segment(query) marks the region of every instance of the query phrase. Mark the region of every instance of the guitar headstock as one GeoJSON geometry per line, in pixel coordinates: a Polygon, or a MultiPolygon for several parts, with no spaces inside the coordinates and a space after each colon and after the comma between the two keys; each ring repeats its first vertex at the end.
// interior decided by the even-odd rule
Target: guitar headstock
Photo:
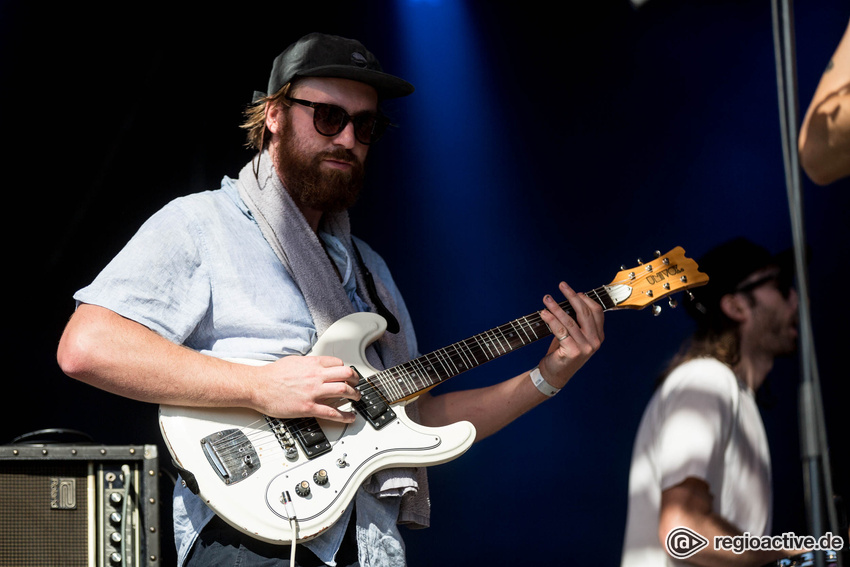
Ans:
{"type": "Polygon", "coordinates": [[[641,309],[669,295],[706,284],[709,280],[708,275],[700,272],[697,263],[684,255],[685,251],[682,247],[677,247],[664,254],[656,253],[656,258],[649,262],[640,264],[634,268],[621,270],[609,285],[609,293],[616,304],[616,309],[641,309]]]}

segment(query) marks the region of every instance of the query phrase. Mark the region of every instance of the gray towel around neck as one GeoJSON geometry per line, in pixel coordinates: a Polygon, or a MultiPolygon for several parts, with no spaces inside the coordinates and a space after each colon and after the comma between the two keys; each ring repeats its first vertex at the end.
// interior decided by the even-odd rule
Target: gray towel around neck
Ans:
{"type": "MultiPolygon", "coordinates": [[[[301,291],[313,319],[318,336],[322,335],[334,322],[355,311],[318,236],[312,229],[280,180],[267,150],[259,154],[240,171],[237,184],[240,196],[253,215],[262,233],[301,291]]],[[[399,496],[403,498],[398,522],[410,524],[414,527],[425,527],[429,525],[430,511],[427,478],[424,468],[394,468],[377,472],[364,483],[364,489],[380,497],[399,496]]],[[[367,358],[375,368],[382,369],[398,365],[409,360],[407,341],[403,328],[398,334],[385,333],[379,340],[380,358],[372,345],[367,350],[367,358]]],[[[320,229],[331,234],[340,240],[351,258],[356,258],[351,238],[348,212],[324,214],[320,229]]],[[[354,261],[358,295],[375,311],[374,298],[369,297],[361,266],[354,261]]],[[[382,281],[376,277],[375,284],[380,300],[392,313],[397,313],[396,304],[382,281]]],[[[418,422],[417,404],[413,403],[406,406],[407,415],[418,422]]]]}

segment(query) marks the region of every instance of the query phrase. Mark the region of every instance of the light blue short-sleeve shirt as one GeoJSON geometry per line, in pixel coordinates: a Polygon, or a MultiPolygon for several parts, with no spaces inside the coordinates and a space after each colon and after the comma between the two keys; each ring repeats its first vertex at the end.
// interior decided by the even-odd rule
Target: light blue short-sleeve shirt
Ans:
{"type": "MultiPolygon", "coordinates": [[[[265,239],[252,216],[239,197],[234,180],[224,178],[221,189],[178,198],[153,215],[90,285],[75,293],[76,302],[102,306],[147,327],[171,341],[206,354],[222,358],[248,358],[271,361],[287,355],[308,353],[318,337],[308,307],[298,288],[265,239]]],[[[181,566],[199,533],[214,513],[196,496],[178,482],[174,499],[175,538],[181,566]]],[[[396,315],[409,337],[409,354],[413,359],[418,353],[408,311],[383,259],[360,240],[356,241],[366,266],[387,286],[397,305],[396,315]]],[[[331,235],[321,234],[331,256],[340,270],[346,290],[356,310],[369,310],[357,293],[352,261],[342,244],[331,235]]],[[[343,535],[350,511],[324,535],[305,544],[325,562],[331,563],[343,535]]],[[[386,526],[392,514],[397,514],[398,502],[382,506],[362,506],[375,515],[387,514],[373,524],[386,526]]]]}

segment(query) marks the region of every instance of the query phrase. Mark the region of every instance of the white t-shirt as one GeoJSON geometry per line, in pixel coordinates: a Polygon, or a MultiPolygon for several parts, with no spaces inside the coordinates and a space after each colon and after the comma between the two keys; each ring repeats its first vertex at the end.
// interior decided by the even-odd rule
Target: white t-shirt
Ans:
{"type": "Polygon", "coordinates": [[[673,371],[654,394],[641,420],[633,450],[629,484],[629,501],[622,567],[654,567],[679,565],[666,552],[658,536],[658,521],[662,491],[680,483],[689,477],[701,478],[709,485],[713,500],[713,511],[743,531],[755,536],[769,534],[772,514],[771,469],[768,443],[762,420],[752,391],[736,377],[729,367],[713,358],[701,358],[684,363],[673,371]]]}

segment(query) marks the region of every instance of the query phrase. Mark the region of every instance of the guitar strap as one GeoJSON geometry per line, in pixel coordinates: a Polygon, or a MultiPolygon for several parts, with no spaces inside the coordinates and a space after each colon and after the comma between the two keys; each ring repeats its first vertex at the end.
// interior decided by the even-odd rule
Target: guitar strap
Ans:
{"type": "Polygon", "coordinates": [[[378,314],[382,316],[387,322],[387,332],[395,334],[400,331],[400,326],[398,321],[390,310],[384,304],[381,300],[376,287],[374,279],[371,273],[363,260],[359,249],[353,239],[351,243],[361,270],[364,276],[367,290],[371,299],[374,304],[378,314]]]}

